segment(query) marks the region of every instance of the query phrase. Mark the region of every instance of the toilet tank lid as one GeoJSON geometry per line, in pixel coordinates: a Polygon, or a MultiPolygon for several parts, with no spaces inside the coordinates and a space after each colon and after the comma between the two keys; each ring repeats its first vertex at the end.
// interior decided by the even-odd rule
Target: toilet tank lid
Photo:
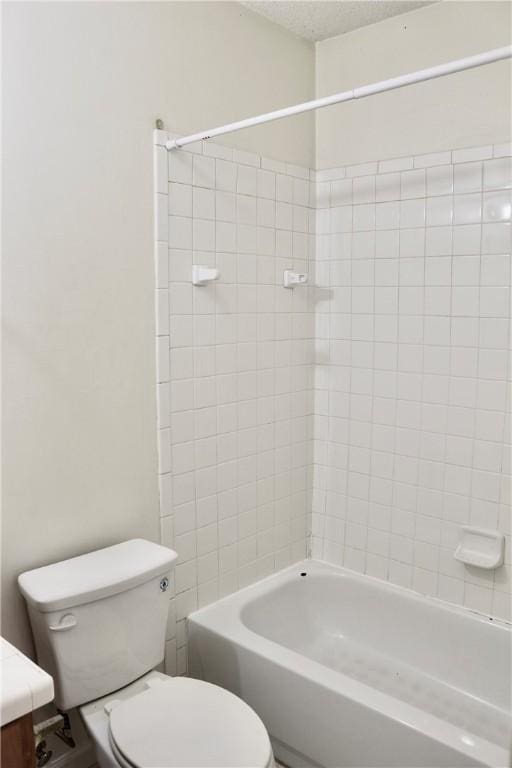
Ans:
{"type": "Polygon", "coordinates": [[[177,558],[177,554],[169,548],[141,539],[134,539],[128,541],[23,573],[18,578],[19,588],[29,604],[44,613],[72,607],[87,603],[125,591],[149,580],[160,574],[166,575],[177,558]]]}

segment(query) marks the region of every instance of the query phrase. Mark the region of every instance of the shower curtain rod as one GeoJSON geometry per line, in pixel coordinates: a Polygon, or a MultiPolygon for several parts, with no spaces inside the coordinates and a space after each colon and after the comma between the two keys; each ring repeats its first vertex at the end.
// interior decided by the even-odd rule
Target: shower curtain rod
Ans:
{"type": "Polygon", "coordinates": [[[264,114],[235,122],[209,130],[168,141],[165,146],[169,150],[180,148],[197,141],[213,138],[225,134],[301,113],[395,89],[484,65],[512,57],[512,46],[506,46],[425,69],[372,84],[359,87],[329,96],[320,98],[264,114]]]}

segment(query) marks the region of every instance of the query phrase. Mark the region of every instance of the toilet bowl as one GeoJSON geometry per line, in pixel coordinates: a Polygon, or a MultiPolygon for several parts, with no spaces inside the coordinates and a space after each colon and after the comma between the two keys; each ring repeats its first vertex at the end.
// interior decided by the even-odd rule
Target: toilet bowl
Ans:
{"type": "Polygon", "coordinates": [[[133,540],[21,574],[18,583],[27,603],[39,664],[54,678],[56,706],[63,712],[78,707],[94,746],[100,768],[273,768],[274,764],[269,736],[260,718],[245,702],[223,688],[191,678],[171,677],[155,670],[163,662],[169,597],[170,577],[177,555],[170,549],[141,539],[133,540]]]}
{"type": "Polygon", "coordinates": [[[87,730],[95,745],[99,768],[203,768],[208,765],[217,768],[275,768],[269,737],[263,723],[248,705],[228,691],[205,682],[186,678],[172,678],[158,672],[152,672],[124,689],[80,708],[80,712],[87,730]]]}

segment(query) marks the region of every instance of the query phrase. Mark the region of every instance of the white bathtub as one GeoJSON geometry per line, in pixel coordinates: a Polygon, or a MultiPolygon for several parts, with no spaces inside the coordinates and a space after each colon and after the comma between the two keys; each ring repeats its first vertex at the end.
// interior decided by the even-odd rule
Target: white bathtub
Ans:
{"type": "Polygon", "coordinates": [[[188,627],[191,675],[222,685],[240,696],[256,710],[269,730],[277,758],[291,766],[323,766],[334,768],[362,766],[417,767],[509,766],[511,641],[510,626],[379,581],[316,561],[304,561],[190,615],[188,627]]]}

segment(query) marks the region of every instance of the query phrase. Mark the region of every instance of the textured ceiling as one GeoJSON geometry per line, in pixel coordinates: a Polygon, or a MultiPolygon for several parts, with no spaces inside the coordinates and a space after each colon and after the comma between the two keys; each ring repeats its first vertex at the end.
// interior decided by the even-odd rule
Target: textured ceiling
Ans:
{"type": "Polygon", "coordinates": [[[344,33],[431,4],[434,0],[289,0],[242,0],[243,5],[291,31],[295,34],[311,41],[318,41],[344,33]]]}

